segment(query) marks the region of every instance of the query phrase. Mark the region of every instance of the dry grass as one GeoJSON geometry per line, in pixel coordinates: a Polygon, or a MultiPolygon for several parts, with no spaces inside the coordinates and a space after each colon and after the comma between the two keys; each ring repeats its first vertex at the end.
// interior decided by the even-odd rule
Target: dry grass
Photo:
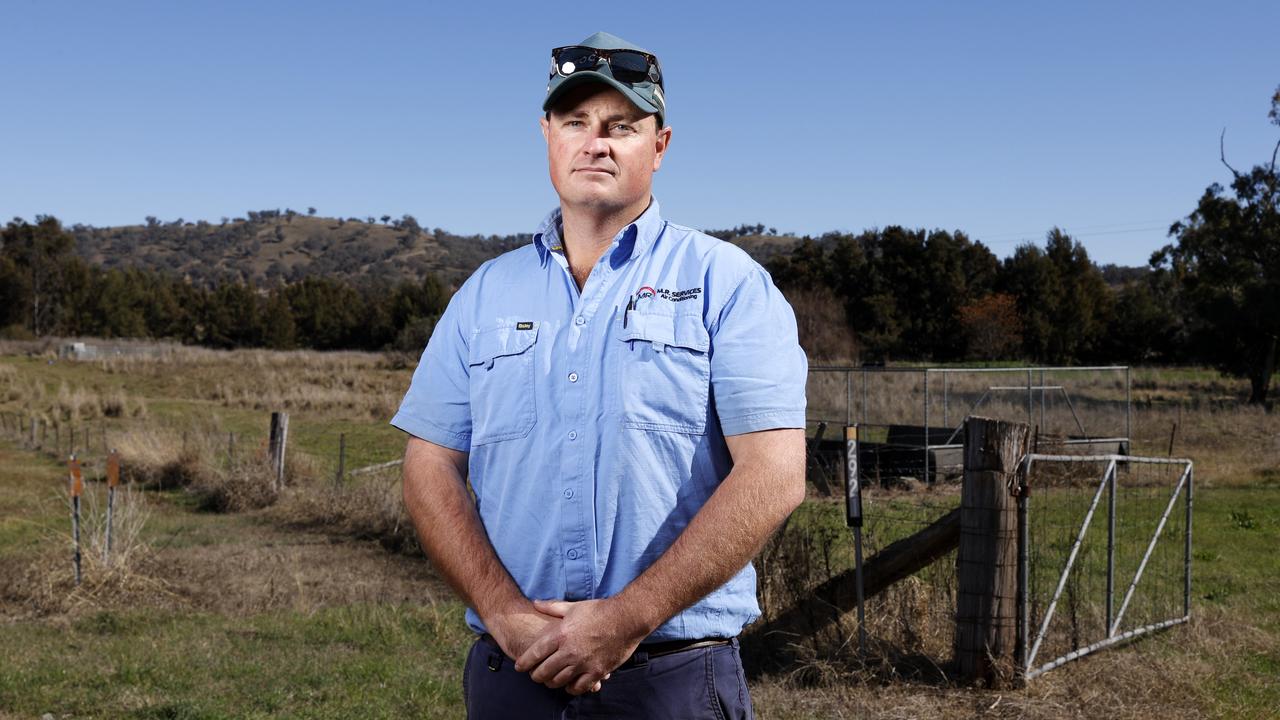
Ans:
{"type": "Polygon", "coordinates": [[[397,408],[406,386],[402,370],[392,359],[377,353],[255,350],[221,351],[190,347],[180,347],[160,356],[123,356],[94,361],[96,368],[105,375],[116,375],[173,382],[187,398],[217,402],[224,407],[269,411],[282,410],[374,419],[388,419],[397,408]]]}
{"type": "Polygon", "coordinates": [[[273,519],[291,527],[322,529],[361,539],[374,540],[389,550],[411,554],[420,554],[418,541],[401,499],[401,486],[398,467],[335,485],[330,482],[314,481],[288,488],[270,514],[273,519]]]}
{"type": "MultiPolygon", "coordinates": [[[[115,444],[121,455],[122,472],[127,480],[149,489],[183,489],[195,496],[200,509],[217,512],[236,512],[264,508],[277,500],[274,470],[262,449],[241,448],[236,456],[228,456],[226,448],[220,445],[223,435],[206,432],[181,432],[152,428],[131,430],[116,436],[115,444]]],[[[287,458],[285,478],[287,483],[313,472],[306,457],[295,453],[287,458]]]]}
{"type": "MultiPolygon", "coordinates": [[[[838,665],[816,658],[803,670],[762,680],[750,688],[761,718],[870,718],[879,720],[987,718],[1118,718],[1140,720],[1151,718],[1203,718],[1215,702],[1211,689],[1242,653],[1276,651],[1274,638],[1218,608],[1207,611],[1190,626],[1071,664],[1038,678],[1022,690],[982,690],[956,686],[934,676],[887,679],[873,668],[838,665]]],[[[1265,717],[1243,702],[1240,706],[1217,707],[1214,717],[1265,717]]]]}
{"type": "MultiPolygon", "coordinates": [[[[22,564],[5,568],[11,575],[4,584],[3,604],[22,607],[29,616],[62,615],[111,607],[129,606],[171,596],[162,575],[155,572],[153,551],[143,534],[153,512],[143,493],[125,484],[117,488],[111,504],[110,553],[107,552],[108,528],[107,517],[108,489],[100,483],[89,483],[81,499],[80,540],[81,582],[76,585],[73,562],[75,542],[69,525],[58,531],[50,531],[42,544],[46,549],[22,564]]],[[[60,500],[70,518],[72,512],[72,500],[64,491],[60,500]]]]}

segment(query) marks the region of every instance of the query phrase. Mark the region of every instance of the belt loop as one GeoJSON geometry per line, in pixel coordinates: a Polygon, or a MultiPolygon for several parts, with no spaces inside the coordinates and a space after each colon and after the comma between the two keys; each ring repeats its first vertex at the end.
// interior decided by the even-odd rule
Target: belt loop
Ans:
{"type": "Polygon", "coordinates": [[[649,659],[649,653],[642,649],[637,649],[632,656],[633,667],[642,667],[647,666],[649,659]]]}
{"type": "Polygon", "coordinates": [[[487,664],[488,669],[493,672],[498,672],[501,668],[504,657],[502,653],[492,649],[489,653],[487,664]]]}

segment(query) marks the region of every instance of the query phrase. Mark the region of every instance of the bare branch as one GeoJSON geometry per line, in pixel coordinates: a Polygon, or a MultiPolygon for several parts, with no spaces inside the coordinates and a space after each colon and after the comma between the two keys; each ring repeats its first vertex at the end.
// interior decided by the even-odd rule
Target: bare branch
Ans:
{"type": "Polygon", "coordinates": [[[1240,177],[1240,173],[1227,162],[1225,158],[1225,151],[1224,147],[1225,137],[1225,126],[1220,136],[1220,157],[1221,161],[1232,173],[1234,177],[1238,179],[1240,177]]]}
{"type": "Polygon", "coordinates": [[[1275,175],[1275,171],[1277,158],[1277,153],[1280,152],[1280,141],[1278,141],[1273,153],[1270,165],[1270,173],[1273,177],[1275,175]]]}

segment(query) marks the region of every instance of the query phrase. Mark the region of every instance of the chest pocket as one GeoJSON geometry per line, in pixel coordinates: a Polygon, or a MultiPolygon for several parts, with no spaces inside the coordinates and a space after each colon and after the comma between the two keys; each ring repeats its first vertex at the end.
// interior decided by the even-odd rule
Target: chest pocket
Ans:
{"type": "Polygon", "coordinates": [[[518,329],[527,323],[509,324],[481,330],[473,338],[469,347],[469,376],[472,423],[472,445],[478,445],[526,436],[537,421],[534,387],[534,346],[537,339],[539,323],[533,322],[528,329],[518,329]]]}
{"type": "Polygon", "coordinates": [[[632,311],[617,337],[620,342],[618,372],[614,373],[619,383],[618,393],[624,425],[629,428],[697,434],[705,434],[708,411],[710,374],[709,337],[699,314],[670,315],[632,311]]]}

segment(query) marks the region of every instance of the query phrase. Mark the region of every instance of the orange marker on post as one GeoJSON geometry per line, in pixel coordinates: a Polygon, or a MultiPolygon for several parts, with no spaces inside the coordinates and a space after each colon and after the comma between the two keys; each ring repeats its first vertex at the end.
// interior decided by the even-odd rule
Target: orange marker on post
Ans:
{"type": "Polygon", "coordinates": [[[106,471],[108,488],[113,488],[117,486],[119,482],[120,465],[118,451],[113,449],[107,458],[106,471]]]}
{"type": "Polygon", "coordinates": [[[81,468],[78,460],[73,454],[69,459],[68,464],[70,475],[70,493],[72,498],[79,498],[83,492],[83,485],[81,468]]]}

